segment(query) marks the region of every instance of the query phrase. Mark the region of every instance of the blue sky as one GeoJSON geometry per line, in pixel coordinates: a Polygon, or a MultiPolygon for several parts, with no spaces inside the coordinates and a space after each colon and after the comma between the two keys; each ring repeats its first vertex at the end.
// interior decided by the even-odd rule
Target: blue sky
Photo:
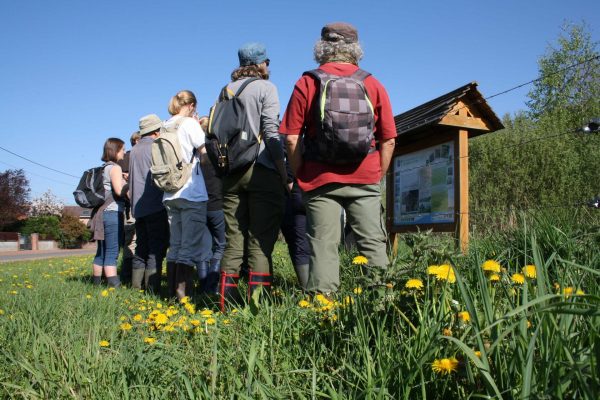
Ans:
{"type": "MultiPolygon", "coordinates": [[[[197,95],[199,112],[207,112],[237,63],[237,49],[243,42],[256,41],[265,43],[271,60],[271,80],[278,86],[283,113],[295,82],[302,72],[315,67],[311,52],[324,24],[335,21],[346,21],[356,25],[365,56],[360,66],[373,73],[387,88],[395,115],[475,80],[486,97],[538,77],[537,60],[557,38],[563,23],[587,21],[594,41],[599,41],[600,28],[592,26],[600,14],[600,0],[469,1],[305,1],[125,1],[46,1],[3,1],[0,5],[0,113],[3,123],[0,129],[0,146],[39,163],[75,176],[80,176],[83,170],[98,165],[104,140],[112,135],[127,140],[143,114],[155,113],[166,120],[168,100],[180,89],[190,89],[197,95]]],[[[22,167],[30,180],[31,197],[38,197],[48,189],[68,204],[74,204],[71,195],[79,179],[42,168],[0,149],[0,171],[22,167]]],[[[531,85],[490,100],[490,105],[500,117],[525,108],[526,95],[531,85]]]]}

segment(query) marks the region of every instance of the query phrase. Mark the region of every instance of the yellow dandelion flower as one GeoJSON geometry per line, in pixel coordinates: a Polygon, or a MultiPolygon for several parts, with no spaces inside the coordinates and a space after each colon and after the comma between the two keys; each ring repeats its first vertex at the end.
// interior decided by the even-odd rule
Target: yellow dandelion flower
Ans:
{"type": "Polygon", "coordinates": [[[184,307],[188,313],[193,314],[196,312],[194,304],[188,303],[184,305],[184,307]]]}
{"type": "Polygon", "coordinates": [[[133,320],[137,322],[141,321],[143,318],[141,314],[137,314],[133,316],[133,320]]]}
{"type": "Polygon", "coordinates": [[[332,302],[331,301],[325,296],[322,294],[318,294],[315,296],[315,300],[316,300],[322,305],[326,305],[332,302]]]}
{"type": "Polygon", "coordinates": [[[110,342],[105,340],[101,340],[99,343],[99,346],[102,347],[108,347],[110,346],[110,342]]]}
{"type": "Polygon", "coordinates": [[[439,267],[438,265],[432,265],[427,268],[427,274],[432,275],[437,275],[439,267]]]}
{"type": "Polygon", "coordinates": [[[447,336],[452,336],[452,331],[450,330],[452,329],[446,328],[442,330],[442,335],[447,336]]]}
{"type": "Polygon", "coordinates": [[[526,277],[531,279],[535,279],[537,275],[536,266],[534,265],[525,265],[527,266],[523,267],[523,273],[526,277]]]}
{"type": "Polygon", "coordinates": [[[109,293],[108,290],[104,290],[101,292],[101,296],[106,297],[110,294],[109,293]]]}
{"type": "Polygon", "coordinates": [[[178,310],[174,309],[168,309],[166,313],[167,316],[170,317],[174,316],[174,315],[178,314],[178,310]]]}
{"type": "Polygon", "coordinates": [[[192,319],[191,321],[190,319],[190,324],[194,326],[194,327],[199,326],[201,322],[199,321],[201,320],[196,319],[192,319]]]}
{"type": "Polygon", "coordinates": [[[232,322],[228,319],[224,319],[222,323],[225,325],[228,325],[232,322]]]}
{"type": "Polygon", "coordinates": [[[156,306],[157,309],[161,309],[163,307],[161,303],[157,303],[156,306]]]}
{"type": "Polygon", "coordinates": [[[481,351],[474,351],[475,355],[479,358],[481,358],[481,351]]]}
{"type": "Polygon", "coordinates": [[[346,296],[343,300],[343,304],[347,306],[348,305],[354,304],[354,299],[352,297],[348,296],[346,296]]]}
{"type": "Polygon", "coordinates": [[[585,295],[585,292],[583,290],[579,289],[576,291],[576,295],[585,295]]]}
{"type": "Polygon", "coordinates": [[[29,285],[24,286],[28,289],[32,289],[33,287],[33,286],[28,284],[29,285]]]}
{"type": "Polygon", "coordinates": [[[128,318],[127,317],[123,315],[124,316],[120,316],[119,319],[120,321],[124,321],[128,318]]]}
{"type": "Polygon", "coordinates": [[[470,315],[468,311],[463,311],[458,313],[458,317],[461,321],[465,322],[465,323],[470,321],[470,315]]]}
{"type": "Polygon", "coordinates": [[[14,290],[7,292],[12,295],[16,295],[18,292],[14,290]]]}
{"type": "Polygon", "coordinates": [[[132,329],[132,325],[129,323],[123,323],[121,324],[120,325],[120,329],[126,331],[127,331],[131,329],[132,329]]]}
{"type": "Polygon", "coordinates": [[[110,292],[111,292],[115,290],[115,289],[116,288],[112,287],[107,290],[110,292]]]}
{"type": "Polygon", "coordinates": [[[451,265],[447,264],[443,264],[438,267],[436,277],[439,280],[445,280],[449,282],[450,283],[454,283],[456,282],[456,278],[454,269],[451,265]]]}
{"type": "Polygon", "coordinates": [[[181,304],[185,304],[189,302],[190,299],[189,296],[184,296],[180,301],[181,304]]]}
{"type": "Polygon", "coordinates": [[[153,344],[155,343],[157,339],[153,337],[145,337],[144,339],[144,343],[149,344],[153,344]]]}
{"type": "Polygon", "coordinates": [[[175,331],[175,326],[172,324],[170,324],[166,326],[163,329],[163,331],[167,332],[171,332],[175,331]]]}
{"type": "Polygon", "coordinates": [[[0,309],[0,315],[4,315],[5,311],[4,313],[4,310],[0,309]]]}
{"type": "Polygon", "coordinates": [[[91,299],[92,298],[91,294],[86,294],[85,298],[86,296],[86,299],[91,299]]]}
{"type": "Polygon", "coordinates": [[[209,317],[213,315],[213,311],[208,309],[203,309],[200,313],[201,316],[204,317],[209,317]]]}
{"type": "Polygon", "coordinates": [[[527,327],[528,329],[531,328],[532,324],[528,319],[526,322],[527,323],[527,327]]]}
{"type": "Polygon", "coordinates": [[[141,311],[146,311],[147,307],[146,309],[146,306],[142,306],[138,307],[138,310],[141,311]]]}
{"type": "Polygon", "coordinates": [[[572,287],[565,287],[562,291],[563,295],[565,295],[567,297],[572,295],[574,291],[574,288],[572,287]]]}
{"type": "Polygon", "coordinates": [[[458,361],[455,357],[450,358],[436,359],[432,364],[432,370],[436,373],[442,375],[448,375],[451,373],[456,371],[458,367],[458,361]]]}
{"type": "Polygon", "coordinates": [[[353,293],[359,295],[363,292],[363,289],[360,287],[356,287],[353,289],[353,293]]]}
{"type": "Polygon", "coordinates": [[[306,300],[301,300],[300,302],[299,300],[298,306],[301,308],[306,308],[310,306],[310,303],[306,300]]]}
{"type": "Polygon", "coordinates": [[[158,313],[154,319],[155,324],[160,325],[164,324],[168,322],[168,316],[162,313],[158,313]]]}
{"type": "Polygon", "coordinates": [[[405,288],[410,289],[420,290],[423,289],[423,282],[419,279],[410,279],[406,282],[405,287],[405,288]]]}
{"type": "Polygon", "coordinates": [[[216,319],[214,318],[209,318],[205,320],[205,323],[208,325],[212,325],[216,324],[216,319]]]}
{"type": "Polygon", "coordinates": [[[498,274],[494,273],[489,276],[490,283],[491,282],[496,282],[500,281],[500,276],[498,274]]]}
{"type": "Polygon", "coordinates": [[[500,273],[501,269],[500,265],[497,261],[493,260],[486,260],[482,265],[482,269],[487,272],[498,273],[500,273]]]}
{"type": "Polygon", "coordinates": [[[525,276],[523,274],[519,273],[516,273],[511,276],[511,280],[513,283],[521,285],[524,284],[525,280],[525,276]]]}
{"type": "Polygon", "coordinates": [[[354,257],[352,261],[352,264],[357,265],[365,265],[368,263],[368,259],[365,257],[361,255],[357,255],[359,256],[354,257]]]}

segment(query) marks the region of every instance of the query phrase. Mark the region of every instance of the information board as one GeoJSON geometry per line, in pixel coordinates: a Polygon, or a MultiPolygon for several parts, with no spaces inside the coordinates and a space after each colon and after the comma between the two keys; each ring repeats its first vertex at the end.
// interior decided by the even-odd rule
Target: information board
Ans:
{"type": "Polygon", "coordinates": [[[394,195],[393,202],[393,217],[392,224],[396,226],[423,224],[454,223],[455,209],[455,186],[456,176],[454,154],[454,142],[450,141],[442,144],[395,157],[392,162],[394,195]]]}

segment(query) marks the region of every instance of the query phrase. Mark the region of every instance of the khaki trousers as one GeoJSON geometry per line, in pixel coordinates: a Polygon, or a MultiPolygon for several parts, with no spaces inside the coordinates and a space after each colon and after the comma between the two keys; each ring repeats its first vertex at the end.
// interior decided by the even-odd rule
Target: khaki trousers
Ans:
{"type": "Polygon", "coordinates": [[[307,290],[313,292],[328,293],[337,291],[340,283],[339,262],[339,247],[341,235],[340,217],[342,208],[345,210],[348,221],[355,235],[359,254],[367,258],[369,267],[375,275],[380,273],[382,269],[387,268],[389,261],[386,250],[386,233],[381,202],[380,184],[342,184],[332,183],[304,193],[307,218],[307,236],[311,252],[309,264],[310,269],[307,290]]]}
{"type": "Polygon", "coordinates": [[[259,164],[255,164],[246,171],[230,175],[223,178],[223,208],[226,226],[226,246],[221,263],[222,270],[228,273],[239,273],[241,266],[244,262],[246,252],[248,266],[256,272],[272,273],[271,255],[278,236],[284,210],[285,191],[278,173],[259,164]]]}

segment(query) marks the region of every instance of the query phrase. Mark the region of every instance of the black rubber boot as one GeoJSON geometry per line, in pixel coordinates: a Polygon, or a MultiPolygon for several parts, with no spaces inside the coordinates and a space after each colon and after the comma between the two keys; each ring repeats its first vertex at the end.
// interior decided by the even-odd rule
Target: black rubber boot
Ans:
{"type": "Polygon", "coordinates": [[[206,288],[202,290],[208,294],[219,294],[219,280],[221,272],[220,263],[221,265],[221,260],[213,259],[210,261],[210,265],[208,269],[208,273],[206,279],[206,288]]]}
{"type": "Polygon", "coordinates": [[[166,268],[167,272],[167,297],[170,298],[174,298],[175,296],[175,292],[176,286],[175,282],[176,270],[176,263],[174,262],[169,262],[168,260],[166,268]]]}
{"type": "Polygon", "coordinates": [[[208,261],[203,261],[205,262],[200,262],[197,266],[197,273],[199,281],[200,289],[199,291],[202,295],[202,293],[206,293],[207,278],[209,269],[209,266],[210,262],[208,261]]]}
{"type": "Polygon", "coordinates": [[[145,269],[143,268],[133,268],[131,272],[131,287],[135,289],[141,290],[142,288],[142,284],[144,281],[145,269]]]}
{"type": "Polygon", "coordinates": [[[193,279],[194,267],[186,264],[176,263],[175,286],[176,284],[175,292],[178,300],[180,300],[187,296],[190,296],[193,288],[193,279]]]}

